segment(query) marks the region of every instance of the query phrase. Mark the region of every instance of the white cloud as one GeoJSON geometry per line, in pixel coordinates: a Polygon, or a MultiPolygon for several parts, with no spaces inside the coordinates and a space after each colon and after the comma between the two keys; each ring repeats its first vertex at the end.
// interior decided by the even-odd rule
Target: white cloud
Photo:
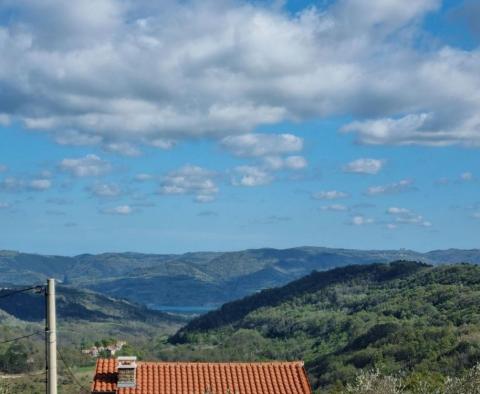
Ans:
{"type": "Polygon", "coordinates": [[[320,207],[321,210],[324,211],[330,211],[335,212],[348,211],[348,207],[344,205],[340,204],[331,204],[333,205],[329,205],[320,207]]]}
{"type": "Polygon", "coordinates": [[[373,175],[379,173],[385,165],[385,160],[381,160],[369,158],[362,158],[353,161],[345,165],[343,168],[344,171],[347,172],[363,174],[368,174],[373,175]]]}
{"type": "Polygon", "coordinates": [[[25,179],[13,177],[7,177],[0,181],[0,190],[11,192],[36,191],[43,191],[47,190],[51,188],[52,184],[51,180],[47,179],[40,178],[30,179],[25,179]]]}
{"type": "Polygon", "coordinates": [[[366,193],[368,195],[374,196],[379,195],[391,194],[395,194],[411,190],[413,189],[413,180],[409,179],[405,179],[398,182],[393,183],[385,185],[369,187],[366,193]]]}
{"type": "Polygon", "coordinates": [[[460,177],[461,180],[466,182],[471,181],[475,178],[474,177],[473,173],[469,172],[465,172],[461,174],[460,177]]]}
{"type": "Polygon", "coordinates": [[[5,165],[0,164],[0,173],[5,172],[8,170],[8,167],[5,165]]]}
{"type": "Polygon", "coordinates": [[[90,190],[92,194],[98,197],[116,197],[120,195],[122,191],[120,187],[116,184],[110,183],[98,183],[90,187],[90,190]]]}
{"type": "Polygon", "coordinates": [[[168,150],[172,148],[176,145],[176,141],[171,139],[156,138],[156,139],[151,140],[145,139],[143,142],[151,146],[164,150],[168,150]]]}
{"type": "Polygon", "coordinates": [[[123,155],[133,157],[141,155],[141,151],[134,145],[130,143],[124,142],[111,142],[109,143],[103,145],[103,146],[105,150],[123,155]]]}
{"type": "Polygon", "coordinates": [[[246,135],[232,136],[225,137],[221,142],[222,146],[237,156],[246,157],[253,157],[276,156],[301,151],[303,148],[303,139],[291,134],[244,134],[246,135]]]}
{"type": "Polygon", "coordinates": [[[265,157],[263,161],[263,169],[266,171],[270,171],[291,170],[295,171],[305,169],[308,165],[307,160],[302,156],[294,155],[296,156],[289,156],[285,158],[272,156],[265,157]]]}
{"type": "Polygon", "coordinates": [[[102,210],[101,212],[107,214],[117,215],[124,216],[132,214],[134,210],[131,206],[127,205],[121,205],[111,208],[107,208],[102,210]]]}
{"type": "Polygon", "coordinates": [[[409,209],[396,207],[391,207],[387,209],[387,213],[389,214],[396,215],[406,214],[410,214],[411,212],[409,209]]]}
{"type": "Polygon", "coordinates": [[[422,17],[441,6],[440,0],[418,0],[406,7],[403,0],[344,0],[319,10],[312,7],[293,15],[278,8],[244,2],[227,2],[216,0],[197,2],[170,1],[157,5],[152,2],[107,0],[68,2],[60,1],[6,0],[13,17],[3,21],[0,30],[0,50],[3,56],[0,71],[0,119],[20,120],[28,127],[52,133],[61,143],[102,144],[123,141],[133,144],[207,137],[222,138],[228,135],[249,133],[259,125],[287,120],[297,121],[317,117],[347,115],[361,119],[344,130],[357,133],[361,142],[376,143],[445,145],[450,144],[479,145],[480,55],[478,51],[443,47],[420,32],[422,17]],[[426,41],[425,45],[417,45],[419,36],[426,41]],[[431,49],[422,52],[426,44],[431,49]]]}
{"type": "Polygon", "coordinates": [[[89,134],[91,133],[82,133],[78,131],[74,130],[63,130],[54,134],[55,140],[58,144],[63,145],[83,146],[88,145],[94,145],[98,144],[103,140],[100,136],[89,134]]]}
{"type": "Polygon", "coordinates": [[[63,159],[60,164],[60,168],[64,171],[69,173],[74,176],[79,177],[100,176],[105,174],[109,172],[111,168],[110,164],[97,156],[93,154],[89,154],[84,157],[80,158],[69,158],[63,159]]]}
{"type": "Polygon", "coordinates": [[[333,200],[345,198],[349,197],[349,194],[341,191],[332,190],[330,191],[325,191],[317,192],[313,194],[313,198],[321,200],[333,200]]]}
{"type": "Polygon", "coordinates": [[[40,191],[49,189],[52,185],[52,184],[51,180],[47,179],[32,179],[28,184],[29,188],[40,191]]]}
{"type": "Polygon", "coordinates": [[[306,168],[308,165],[307,161],[304,157],[300,156],[288,156],[285,160],[285,168],[293,170],[298,170],[306,168]]]}
{"type": "Polygon", "coordinates": [[[284,171],[297,171],[305,169],[308,165],[307,160],[302,156],[295,155],[286,157],[276,156],[267,156],[261,159],[257,165],[244,165],[235,167],[231,179],[232,184],[236,186],[259,186],[271,183],[275,178],[275,172],[284,171]]]}
{"type": "Polygon", "coordinates": [[[10,125],[11,120],[9,115],[2,113],[0,113],[0,126],[6,126],[10,125]]]}
{"type": "Polygon", "coordinates": [[[161,186],[160,193],[167,195],[191,195],[195,196],[195,201],[200,202],[209,202],[214,200],[218,192],[218,188],[214,181],[215,173],[198,166],[186,165],[178,169],[167,174],[163,179],[161,186]]]}
{"type": "Polygon", "coordinates": [[[391,207],[387,209],[387,214],[394,216],[397,224],[410,224],[419,226],[424,227],[431,227],[432,223],[424,218],[423,216],[416,213],[407,208],[391,207]]]}
{"type": "Polygon", "coordinates": [[[271,183],[274,179],[272,175],[268,172],[261,168],[254,166],[239,166],[235,168],[235,174],[232,178],[232,184],[238,186],[245,186],[249,187],[265,185],[271,183]]]}
{"type": "Polygon", "coordinates": [[[396,224],[392,223],[389,223],[386,225],[387,229],[392,230],[396,229],[398,226],[396,224]]]}
{"type": "Polygon", "coordinates": [[[367,218],[361,215],[353,216],[350,222],[351,225],[360,226],[371,224],[375,223],[373,222],[375,221],[371,218],[367,218]]]}
{"type": "Polygon", "coordinates": [[[145,182],[153,179],[153,176],[150,174],[142,173],[138,173],[140,174],[135,175],[134,179],[139,182],[145,182]]]}

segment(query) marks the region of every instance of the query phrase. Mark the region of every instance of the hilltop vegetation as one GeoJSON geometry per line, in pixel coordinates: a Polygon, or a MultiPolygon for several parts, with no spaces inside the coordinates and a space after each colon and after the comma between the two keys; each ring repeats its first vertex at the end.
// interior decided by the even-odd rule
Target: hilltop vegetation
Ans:
{"type": "Polygon", "coordinates": [[[480,267],[466,264],[434,267],[415,262],[398,262],[390,264],[358,265],[315,273],[277,289],[271,289],[225,305],[220,309],[193,320],[170,340],[171,345],[158,343],[157,356],[162,359],[233,360],[304,359],[313,384],[317,388],[323,387],[339,393],[348,382],[353,382],[360,370],[378,368],[382,374],[403,374],[408,384],[424,381],[435,387],[443,386],[446,376],[460,376],[480,361],[480,267]]]}
{"type": "Polygon", "coordinates": [[[310,247],[301,247],[282,250],[272,249],[260,249],[221,253],[205,252],[177,255],[169,254],[107,253],[96,255],[85,254],[73,257],[45,256],[7,251],[0,252],[0,284],[29,285],[33,283],[44,283],[47,277],[54,277],[67,284],[89,289],[119,298],[124,298],[153,307],[166,306],[201,306],[206,305],[219,306],[226,302],[241,298],[266,288],[280,286],[308,274],[313,270],[320,271],[353,264],[384,263],[400,259],[420,261],[432,264],[465,262],[480,263],[480,250],[456,250],[434,251],[423,254],[408,250],[367,251],[310,247]]]}

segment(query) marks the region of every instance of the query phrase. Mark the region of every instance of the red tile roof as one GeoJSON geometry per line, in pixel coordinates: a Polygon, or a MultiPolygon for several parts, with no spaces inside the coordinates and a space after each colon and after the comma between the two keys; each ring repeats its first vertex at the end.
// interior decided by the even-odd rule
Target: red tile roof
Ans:
{"type": "Polygon", "coordinates": [[[96,370],[91,393],[139,394],[203,394],[207,393],[216,394],[307,394],[312,393],[302,362],[235,363],[194,363],[172,362],[137,362],[136,381],[136,388],[117,388],[117,361],[113,359],[98,359],[96,370]]]}

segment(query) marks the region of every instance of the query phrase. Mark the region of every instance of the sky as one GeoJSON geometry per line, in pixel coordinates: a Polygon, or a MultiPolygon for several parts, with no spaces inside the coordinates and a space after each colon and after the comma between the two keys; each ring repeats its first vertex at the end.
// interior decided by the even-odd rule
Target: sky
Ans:
{"type": "Polygon", "coordinates": [[[367,249],[413,249],[421,251],[451,248],[477,248],[480,225],[480,2],[473,0],[339,0],[335,1],[121,0],[83,0],[69,3],[62,0],[0,0],[0,249],[67,255],[120,251],[167,253],[207,250],[221,251],[265,247],[285,248],[305,245],[367,249]]]}

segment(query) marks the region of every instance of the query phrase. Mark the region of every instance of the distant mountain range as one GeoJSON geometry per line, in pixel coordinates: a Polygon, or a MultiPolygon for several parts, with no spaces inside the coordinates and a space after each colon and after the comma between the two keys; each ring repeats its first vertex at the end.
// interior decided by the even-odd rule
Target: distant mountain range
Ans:
{"type": "Polygon", "coordinates": [[[480,264],[480,249],[462,250],[455,249],[439,250],[423,253],[407,250],[356,250],[315,247],[299,247],[281,250],[268,248],[233,252],[209,252],[187,253],[178,255],[172,254],[109,253],[93,255],[87,254],[72,257],[31,254],[12,251],[0,251],[0,285],[23,285],[43,282],[49,277],[54,277],[66,284],[93,290],[97,292],[138,302],[154,308],[165,306],[214,306],[255,293],[263,289],[279,286],[306,275],[315,270],[322,271],[337,267],[355,264],[383,263],[399,260],[409,260],[435,264],[468,262],[476,264],[480,264]]]}

